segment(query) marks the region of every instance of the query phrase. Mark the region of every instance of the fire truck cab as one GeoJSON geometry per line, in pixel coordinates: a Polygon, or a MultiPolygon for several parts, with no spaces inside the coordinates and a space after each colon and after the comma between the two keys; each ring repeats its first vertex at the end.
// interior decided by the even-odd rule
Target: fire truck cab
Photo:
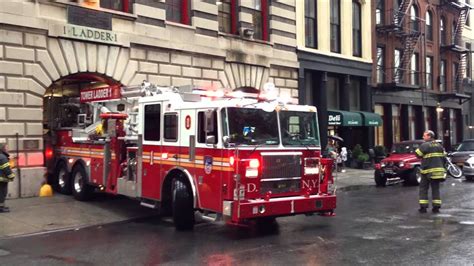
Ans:
{"type": "Polygon", "coordinates": [[[88,200],[94,190],[127,196],[138,200],[145,206],[158,209],[165,214],[171,215],[177,229],[191,229],[195,222],[195,210],[230,223],[242,223],[256,219],[273,219],[280,216],[317,213],[324,214],[332,213],[336,207],[335,185],[331,170],[332,159],[322,159],[316,107],[288,104],[276,98],[270,99],[258,91],[231,91],[199,90],[190,86],[182,87],[159,87],[145,82],[141,86],[133,88],[108,87],[82,90],[79,99],[75,99],[77,119],[66,127],[59,123],[49,131],[45,154],[49,174],[49,180],[60,192],[73,195],[77,200],[88,200]]]}

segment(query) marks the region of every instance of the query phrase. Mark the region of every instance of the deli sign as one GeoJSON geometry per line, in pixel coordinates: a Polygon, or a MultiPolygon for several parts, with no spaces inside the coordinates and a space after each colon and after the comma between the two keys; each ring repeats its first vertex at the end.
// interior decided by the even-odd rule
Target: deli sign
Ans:
{"type": "Polygon", "coordinates": [[[98,101],[103,101],[108,100],[117,99],[121,98],[120,87],[116,86],[113,86],[109,87],[105,87],[97,88],[85,89],[80,92],[80,101],[81,103],[98,101]]]}

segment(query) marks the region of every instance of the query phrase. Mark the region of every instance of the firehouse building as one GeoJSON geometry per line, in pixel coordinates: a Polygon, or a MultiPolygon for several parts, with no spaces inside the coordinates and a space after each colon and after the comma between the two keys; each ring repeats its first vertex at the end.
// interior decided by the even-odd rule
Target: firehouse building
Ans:
{"type": "Polygon", "coordinates": [[[33,1],[25,0],[12,2],[0,1],[0,141],[8,143],[12,155],[18,157],[18,171],[16,180],[9,188],[9,197],[36,195],[43,179],[44,167],[44,138],[48,139],[49,128],[57,126],[66,127],[78,119],[77,100],[81,92],[89,88],[107,86],[129,86],[138,85],[144,80],[163,86],[193,85],[207,89],[253,87],[259,89],[267,82],[274,82],[281,95],[298,102],[298,64],[296,52],[295,6],[293,1],[269,1],[265,0],[243,1],[232,0],[218,1],[184,0],[180,1],[120,0],[33,1]]]}

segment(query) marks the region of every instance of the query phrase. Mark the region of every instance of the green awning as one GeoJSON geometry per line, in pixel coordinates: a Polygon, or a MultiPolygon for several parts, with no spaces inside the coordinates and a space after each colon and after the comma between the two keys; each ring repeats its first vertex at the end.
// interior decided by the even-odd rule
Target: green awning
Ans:
{"type": "Polygon", "coordinates": [[[347,126],[362,126],[362,117],[360,113],[338,110],[328,110],[328,125],[347,126]]]}
{"type": "Polygon", "coordinates": [[[357,111],[362,115],[363,121],[363,125],[366,126],[381,126],[383,122],[382,118],[379,114],[370,112],[357,111]]]}

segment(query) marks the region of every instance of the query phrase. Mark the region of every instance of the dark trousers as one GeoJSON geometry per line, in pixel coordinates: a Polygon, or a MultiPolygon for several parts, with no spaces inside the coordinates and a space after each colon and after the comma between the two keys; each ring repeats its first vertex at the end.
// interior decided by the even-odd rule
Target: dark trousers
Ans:
{"type": "Polygon", "coordinates": [[[8,191],[8,182],[0,182],[0,208],[4,207],[5,206],[4,204],[8,191]]]}
{"type": "Polygon", "coordinates": [[[432,200],[432,206],[435,207],[441,207],[440,185],[441,180],[432,179],[427,175],[422,175],[421,181],[419,185],[419,199],[420,207],[424,207],[426,208],[429,206],[428,191],[431,186],[432,200]]]}

